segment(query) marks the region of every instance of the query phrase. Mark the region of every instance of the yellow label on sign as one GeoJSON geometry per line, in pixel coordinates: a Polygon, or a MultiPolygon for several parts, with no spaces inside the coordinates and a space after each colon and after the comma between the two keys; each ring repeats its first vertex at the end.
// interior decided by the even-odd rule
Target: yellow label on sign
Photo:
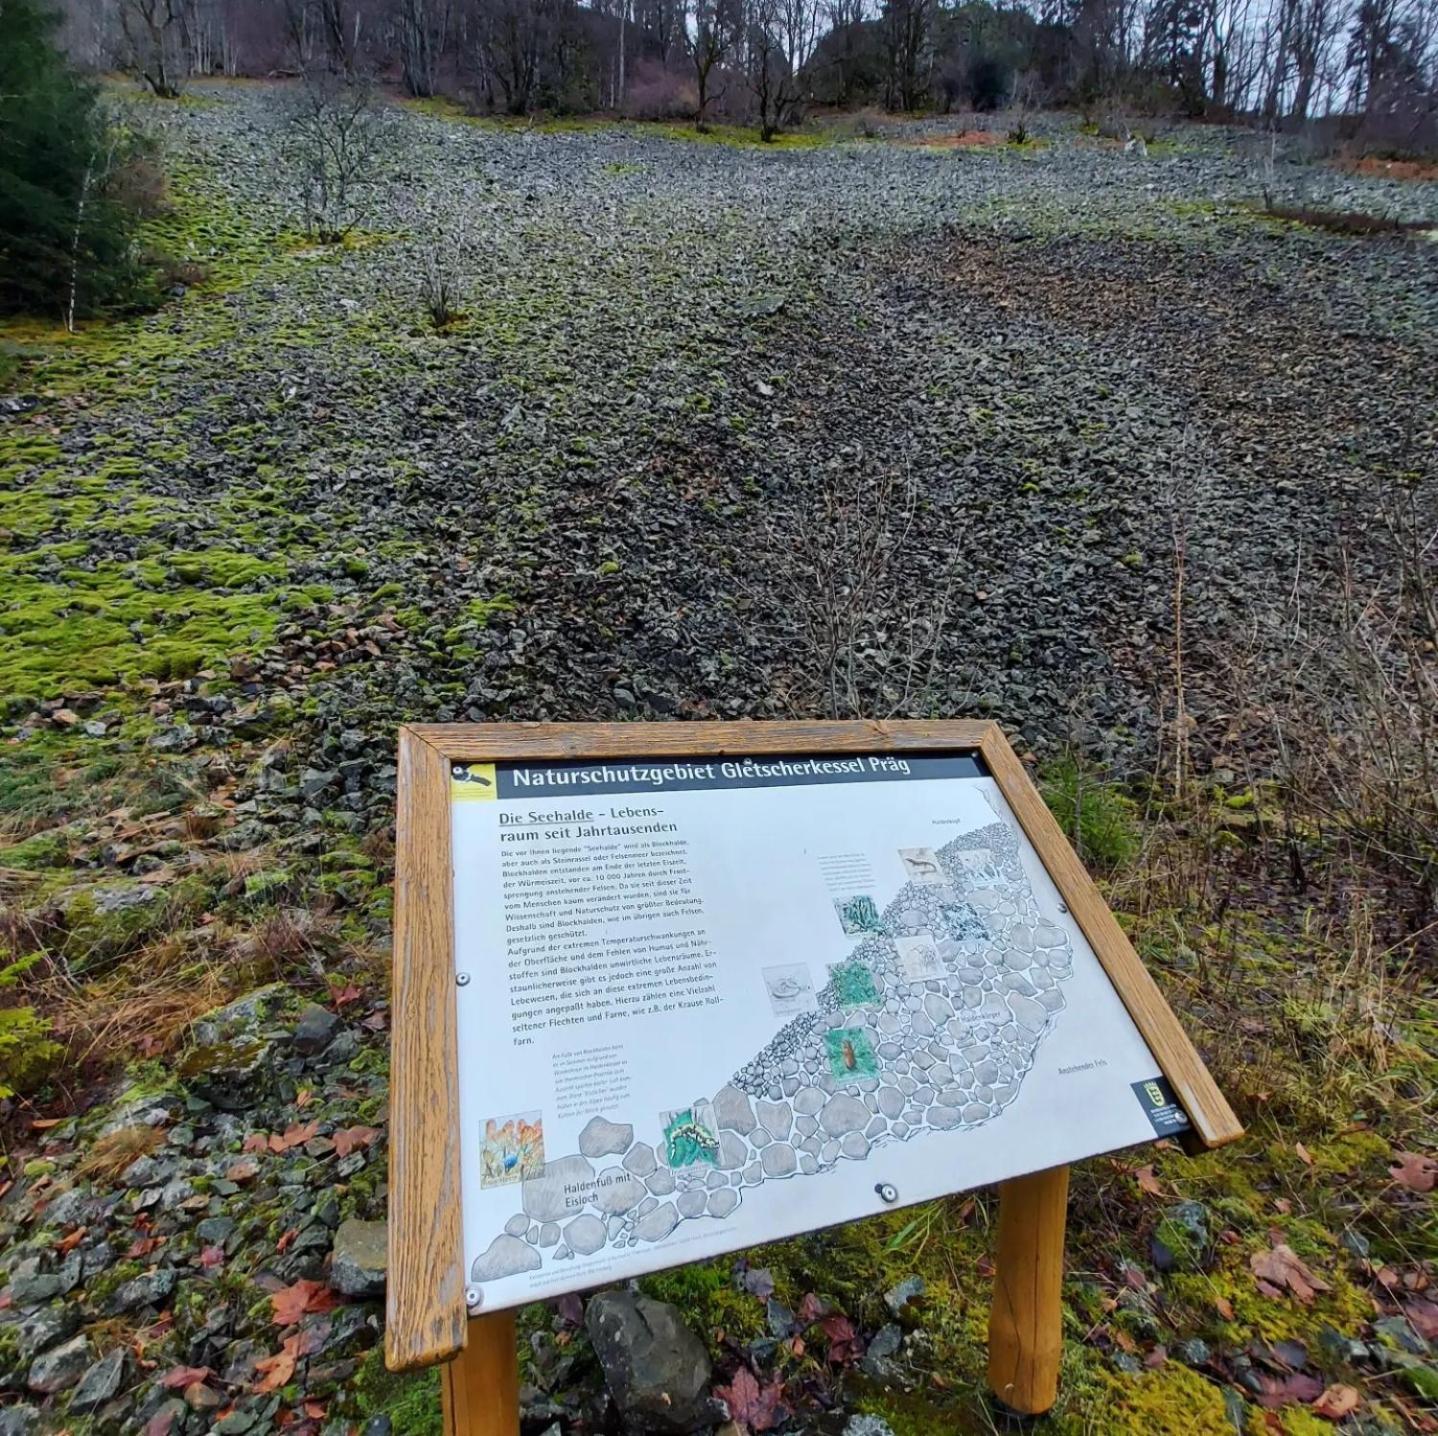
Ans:
{"type": "Polygon", "coordinates": [[[491,763],[454,763],[451,768],[451,794],[454,801],[494,800],[497,796],[497,786],[495,765],[491,763]]]}

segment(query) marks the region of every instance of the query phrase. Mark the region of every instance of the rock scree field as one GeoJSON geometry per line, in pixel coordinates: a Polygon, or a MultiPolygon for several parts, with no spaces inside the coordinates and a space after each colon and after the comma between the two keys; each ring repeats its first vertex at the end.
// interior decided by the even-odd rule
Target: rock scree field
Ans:
{"type": "MultiPolygon", "coordinates": [[[[385,111],[383,161],[358,228],[328,246],[299,234],[279,136],[282,86],[198,84],[184,104],[138,106],[162,147],[171,200],[151,228],[194,272],[154,314],[63,328],[16,319],[0,333],[0,1085],[6,1098],[0,1190],[0,1432],[438,1433],[437,1379],[384,1373],[382,1321],[395,728],[404,721],[982,715],[1004,722],[1250,1131],[1238,1146],[1191,1159],[1168,1143],[1082,1164],[1072,1193],[1059,1432],[1359,1434],[1438,1429],[1434,886],[1438,846],[1414,753],[1434,651],[1431,525],[1438,471],[1438,183],[1350,173],[1281,152],[1276,183],[1306,207],[1404,220],[1407,232],[1347,235],[1264,211],[1244,135],[1218,126],[1169,126],[1138,156],[1044,114],[1027,144],[952,144],[973,117],[890,123],[859,139],[837,123],[766,146],[655,125],[506,125],[397,103],[385,111]],[[1295,778],[1295,737],[1367,775],[1339,739],[1358,731],[1394,761],[1361,793],[1295,778]],[[420,292],[437,251],[458,278],[457,313],[436,330],[420,292]],[[1431,628],[1410,647],[1396,637],[1415,594],[1431,628]]],[[[691,1427],[905,1436],[1002,1428],[982,1389],[994,1199],[983,1192],[645,1279],[640,1292],[536,1305],[520,1317],[526,1433],[666,1429],[633,1372],[635,1332],[666,1328],[691,1427]]]]}

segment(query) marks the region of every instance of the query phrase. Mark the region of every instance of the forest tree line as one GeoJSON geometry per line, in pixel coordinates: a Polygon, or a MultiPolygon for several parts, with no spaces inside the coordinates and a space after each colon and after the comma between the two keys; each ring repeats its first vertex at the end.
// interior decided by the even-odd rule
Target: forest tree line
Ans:
{"type": "Polygon", "coordinates": [[[473,108],[513,113],[615,111],[641,118],[733,117],[787,125],[809,105],[872,106],[908,111],[1027,104],[1111,104],[1199,116],[1243,116],[1294,125],[1333,113],[1361,118],[1396,145],[1424,135],[1438,113],[1438,7],[1429,0],[1027,0],[1027,4],[922,0],[363,0],[66,0],[66,42],[74,59],[93,68],[131,68],[160,94],[176,94],[191,76],[308,73],[315,68],[387,78],[415,97],[449,96],[473,108]]]}

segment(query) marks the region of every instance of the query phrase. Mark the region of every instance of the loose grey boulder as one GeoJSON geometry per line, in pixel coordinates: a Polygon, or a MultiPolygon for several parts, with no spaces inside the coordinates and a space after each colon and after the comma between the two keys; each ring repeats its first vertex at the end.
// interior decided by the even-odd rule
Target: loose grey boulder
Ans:
{"type": "Polygon", "coordinates": [[[862,1131],[871,1118],[868,1108],[862,1101],[844,1094],[840,1094],[830,1098],[819,1114],[820,1125],[829,1136],[838,1137],[850,1131],[862,1131]]]}
{"type": "Polygon", "coordinates": [[[78,1412],[86,1412],[96,1410],[112,1399],[118,1393],[125,1371],[126,1353],[123,1348],[117,1348],[89,1367],[75,1389],[68,1410],[78,1412]]]}
{"type": "Polygon", "coordinates": [[[342,1025],[339,1016],[316,1004],[308,1004],[302,1011],[293,1033],[291,1041],[296,1051],[307,1056],[317,1055],[330,1045],[342,1025]]]}
{"type": "Polygon", "coordinates": [[[884,1301],[893,1317],[898,1317],[910,1303],[924,1294],[926,1285],[922,1277],[914,1275],[905,1278],[884,1293],[884,1301]]]}
{"type": "Polygon", "coordinates": [[[38,1429],[39,1413],[34,1407],[24,1403],[0,1408],[0,1436],[28,1436],[38,1429]]]}
{"type": "Polygon", "coordinates": [[[896,1436],[892,1428],[883,1419],[869,1415],[853,1415],[843,1429],[841,1436],[896,1436]]]}
{"type": "Polygon", "coordinates": [[[650,1176],[656,1169],[657,1164],[652,1147],[644,1143],[639,1143],[634,1145],[623,1159],[622,1164],[633,1175],[642,1179],[650,1176]]]}
{"type": "Polygon", "coordinates": [[[592,1201],[607,1215],[616,1215],[626,1213],[646,1198],[646,1187],[643,1183],[620,1167],[610,1167],[600,1174],[592,1201]]]}
{"type": "Polygon", "coordinates": [[[382,1295],[385,1289],[388,1257],[387,1242],[387,1225],[384,1221],[369,1222],[351,1218],[341,1224],[335,1235],[332,1251],[329,1281],[332,1288],[346,1296],[365,1297],[382,1295]]]}
{"type": "Polygon", "coordinates": [[[1007,1000],[1007,1004],[1016,1022],[1027,1031],[1035,1034],[1043,1030],[1049,1016],[1047,1008],[1039,1003],[1018,993],[1009,993],[1007,1000]]]}
{"type": "Polygon", "coordinates": [[[12,1336],[16,1356],[22,1361],[29,1361],[40,1352],[72,1334],[80,1324],[79,1310],[76,1304],[54,1305],[41,1308],[24,1316],[7,1330],[12,1336]]]}
{"type": "Polygon", "coordinates": [[[121,1284],[112,1294],[109,1303],[109,1310],[114,1313],[128,1312],[147,1307],[160,1307],[173,1293],[177,1279],[177,1273],[171,1268],[158,1268],[121,1284]]]}
{"type": "Polygon", "coordinates": [[[629,1427],[640,1432],[687,1433],[723,1418],[721,1411],[708,1395],[713,1370],[704,1344],[685,1324],[675,1307],[626,1290],[601,1292],[589,1302],[585,1315],[585,1325],[616,1405],[629,1427]]]}
{"type": "Polygon", "coordinates": [[[633,1129],[632,1125],[612,1123],[600,1116],[594,1116],[586,1125],[579,1136],[579,1146],[582,1156],[591,1159],[625,1152],[633,1142],[633,1129]]]}
{"type": "Polygon", "coordinates": [[[726,1217],[737,1207],[739,1200],[738,1193],[732,1188],[726,1188],[710,1192],[708,1200],[708,1209],[711,1216],[718,1218],[726,1217]]]}
{"type": "Polygon", "coordinates": [[[905,1104],[904,1094],[897,1087],[883,1086],[876,1095],[880,1113],[886,1118],[891,1120],[898,1117],[902,1111],[905,1104]]]}
{"type": "Polygon", "coordinates": [[[270,1027],[274,1018],[293,996],[286,985],[278,983],[257,989],[197,1019],[190,1032],[192,1044],[180,1057],[176,1071],[192,1093],[224,1111],[240,1112],[250,1109],[264,1092],[277,1035],[270,1027]]]}
{"type": "Polygon", "coordinates": [[[797,1157],[793,1147],[786,1143],[776,1143],[764,1148],[761,1154],[761,1165],[765,1176],[778,1178],[793,1174],[797,1168],[797,1157]]]}
{"type": "Polygon", "coordinates": [[[749,1159],[749,1148],[742,1138],[732,1131],[725,1131],[720,1134],[720,1147],[717,1165],[721,1170],[732,1170],[745,1164],[749,1159]]]}
{"type": "Polygon", "coordinates": [[[30,1391],[50,1395],[74,1385],[91,1365],[91,1352],[88,1338],[82,1334],[38,1356],[30,1366],[26,1383],[30,1391]]]}
{"type": "Polygon", "coordinates": [[[789,1132],[792,1120],[791,1109],[787,1103],[766,1101],[761,1099],[757,1104],[757,1116],[762,1127],[775,1139],[782,1140],[786,1138],[789,1132]]]}

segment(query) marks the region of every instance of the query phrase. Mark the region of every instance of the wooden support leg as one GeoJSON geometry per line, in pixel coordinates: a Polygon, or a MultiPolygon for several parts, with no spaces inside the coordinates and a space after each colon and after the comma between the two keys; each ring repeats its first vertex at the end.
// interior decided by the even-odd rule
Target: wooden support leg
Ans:
{"type": "Polygon", "coordinates": [[[518,1392],[518,1363],[514,1312],[501,1312],[470,1320],[465,1348],[451,1361],[441,1367],[445,1436],[518,1436],[520,1422],[518,1392]]]}
{"type": "Polygon", "coordinates": [[[1062,1345],[1061,1290],[1069,1169],[1064,1166],[1001,1183],[996,1275],[990,1316],[988,1378],[992,1392],[1008,1409],[1026,1416],[1047,1413],[1056,1400],[1062,1345]]]}

